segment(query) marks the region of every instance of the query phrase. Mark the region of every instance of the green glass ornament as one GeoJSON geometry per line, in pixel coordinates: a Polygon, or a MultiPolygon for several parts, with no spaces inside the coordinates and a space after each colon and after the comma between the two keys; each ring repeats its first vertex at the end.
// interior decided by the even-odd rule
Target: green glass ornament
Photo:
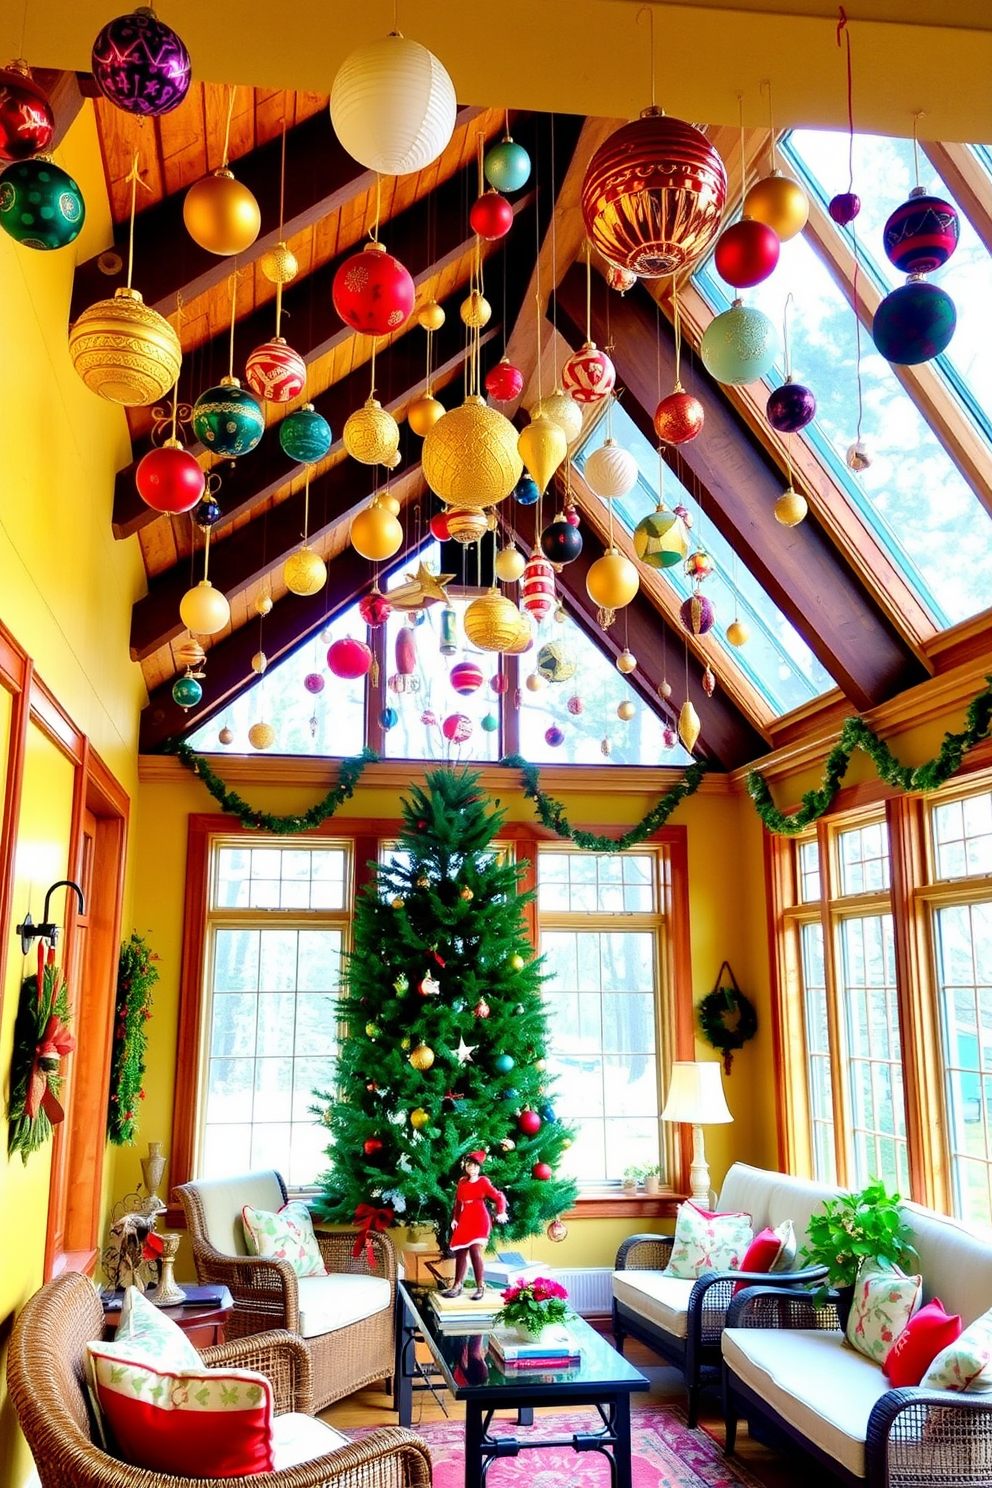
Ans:
{"type": "Polygon", "coordinates": [[[191,675],[184,675],[176,680],[172,689],[172,695],[175,702],[182,708],[187,710],[199,703],[202,697],[202,688],[197,680],[191,675]]]}
{"type": "Polygon", "coordinates": [[[633,533],[633,546],[638,559],[650,567],[660,570],[677,566],[686,556],[688,548],[688,537],[683,523],[676,513],[665,508],[661,508],[645,516],[636,526],[633,533]]]}
{"type": "Polygon", "coordinates": [[[484,172],[487,182],[499,192],[512,192],[520,189],[528,180],[531,170],[531,162],[528,152],[508,136],[486,153],[484,163],[484,172]]]}
{"type": "Polygon", "coordinates": [[[332,443],[332,427],[314,408],[312,404],[308,403],[281,421],[279,428],[279,438],[282,449],[289,458],[304,464],[313,464],[325,457],[329,451],[332,443]]]}
{"type": "Polygon", "coordinates": [[[494,714],[488,713],[481,719],[481,727],[485,732],[490,733],[496,731],[499,726],[499,720],[494,714]]]}
{"type": "Polygon", "coordinates": [[[743,385],[761,379],[776,361],[779,353],[778,335],[773,322],[761,311],[735,300],[731,308],[716,316],[704,332],[700,342],[700,355],[706,369],[715,380],[725,385],[743,385]]]}
{"type": "Polygon", "coordinates": [[[242,389],[237,378],[225,376],[220,384],[201,394],[193,408],[192,423],[197,438],[214,453],[231,458],[246,454],[255,448],[264,434],[265,424],[263,411],[252,394],[242,389]]]}
{"type": "Polygon", "coordinates": [[[85,205],[79,186],[65,171],[43,156],[8,165],[0,178],[0,226],[22,246],[43,251],[61,248],[71,243],[79,234],[85,221],[85,205]]]}

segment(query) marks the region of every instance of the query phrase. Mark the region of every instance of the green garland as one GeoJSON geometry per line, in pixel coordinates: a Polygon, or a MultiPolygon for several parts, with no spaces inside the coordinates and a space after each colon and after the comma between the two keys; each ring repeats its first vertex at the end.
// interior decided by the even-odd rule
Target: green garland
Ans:
{"type": "Polygon", "coordinates": [[[523,793],[534,801],[537,814],[543,825],[560,837],[568,839],[584,850],[610,853],[621,852],[641,843],[662,827],[682,801],[695,793],[707,771],[707,765],[698,761],[687,768],[680,782],[656,802],[639,823],[617,838],[573,828],[567,819],[562,803],[548,796],[539,788],[539,769],[518,755],[503,757],[500,763],[507,767],[520,769],[524,778],[523,793]]]}
{"type": "Polygon", "coordinates": [[[8,1153],[20,1152],[24,1164],[31,1153],[39,1149],[52,1133],[53,1125],[65,1118],[58,1100],[62,1082],[60,1059],[76,1048],[75,1039],[69,1031],[71,1012],[66,985],[61,969],[50,959],[44,961],[39,957],[38,973],[23,980],[15,1023],[8,1117],[8,1153]]]}
{"type": "Polygon", "coordinates": [[[988,736],[992,727],[992,678],[991,674],[985,678],[989,685],[972,700],[966,713],[966,727],[962,732],[945,734],[938,753],[930,760],[915,768],[902,765],[887,746],[859,716],[848,718],[843,725],[838,743],[827,756],[822,786],[804,793],[800,807],[793,813],[784,813],[775,806],[767,782],[759,772],[753,771],[747,776],[747,789],[765,826],[774,833],[788,836],[801,833],[829,809],[839,789],[855,749],[862,749],[872,761],[879,776],[886,784],[906,792],[929,792],[940,788],[957,771],[966,752],[988,736]]]}
{"type": "Polygon", "coordinates": [[[758,1026],[757,1014],[751,1001],[740,991],[729,963],[724,961],[720,967],[715,988],[696,1005],[702,1035],[711,1046],[722,1054],[726,1074],[730,1075],[733,1054],[756,1034],[758,1026]],[[728,973],[729,985],[722,984],[724,970],[728,973]]]}
{"type": "Polygon", "coordinates": [[[291,835],[315,829],[334,814],[344,801],[350,798],[367,765],[381,758],[375,751],[365,747],[358,756],[341,760],[338,782],[323,799],[303,814],[278,816],[255,809],[236,793],[227,789],[224,784],[213,772],[207,761],[182,742],[171,749],[181,763],[197,775],[224,812],[237,816],[244,827],[269,832],[276,835],[291,835]]]}
{"type": "Polygon", "coordinates": [[[151,989],[160,976],[154,963],[159,959],[138,933],[132,930],[130,939],[122,944],[119,955],[114,1032],[107,1116],[107,1137],[115,1145],[133,1144],[137,1133],[138,1102],[144,1098],[143,1083],[147,1043],[146,1024],[151,1015],[151,989]]]}

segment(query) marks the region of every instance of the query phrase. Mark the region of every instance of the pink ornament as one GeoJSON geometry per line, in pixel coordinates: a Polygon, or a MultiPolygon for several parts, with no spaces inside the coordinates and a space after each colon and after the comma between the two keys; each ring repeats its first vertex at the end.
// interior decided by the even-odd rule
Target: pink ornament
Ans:
{"type": "Polygon", "coordinates": [[[378,591],[374,590],[367,595],[363,596],[358,605],[359,613],[367,625],[374,629],[383,625],[391,612],[392,607],[387,598],[378,591]]]}
{"type": "Polygon", "coordinates": [[[538,1113],[528,1108],[522,1111],[518,1118],[518,1128],[527,1135],[535,1135],[541,1128],[541,1119],[538,1113]]]}
{"type": "Polygon", "coordinates": [[[327,654],[327,664],[330,671],[339,678],[352,680],[367,674],[372,664],[372,652],[366,644],[347,636],[335,642],[329,648],[327,654]]]}
{"type": "Polygon", "coordinates": [[[571,525],[576,527],[580,525],[580,515],[578,511],[575,507],[570,507],[565,510],[564,516],[567,522],[571,525]]]}
{"type": "Polygon", "coordinates": [[[675,748],[677,741],[677,734],[675,728],[666,725],[663,729],[663,745],[666,750],[670,750],[675,748]]]}
{"type": "Polygon", "coordinates": [[[320,673],[312,672],[306,675],[304,679],[304,686],[307,691],[312,694],[318,694],[322,692],[326,682],[320,673]]]}
{"type": "Polygon", "coordinates": [[[507,691],[508,685],[508,679],[503,673],[497,673],[490,678],[489,685],[494,694],[501,695],[507,691]]]}
{"type": "Polygon", "coordinates": [[[536,1180],[546,1181],[551,1179],[552,1175],[552,1169],[546,1162],[537,1162],[532,1169],[532,1175],[536,1180]]]}
{"type": "Polygon", "coordinates": [[[568,699],[567,705],[567,709],[570,714],[574,716],[578,716],[582,713],[584,706],[582,699],[576,695],[568,699]]]}
{"type": "Polygon", "coordinates": [[[486,391],[496,402],[511,402],[521,393],[524,383],[523,374],[504,356],[488,373],[485,380],[486,391]]]}
{"type": "Polygon", "coordinates": [[[615,367],[609,356],[592,342],[588,341],[566,360],[562,369],[562,379],[564,388],[577,404],[588,405],[596,403],[612,392],[616,379],[615,367]]]}
{"type": "Polygon", "coordinates": [[[480,999],[473,1010],[474,1016],[478,1019],[487,1019],[490,1014],[490,1008],[484,999],[480,999]]]}
{"type": "Polygon", "coordinates": [[[442,731],[445,738],[450,742],[458,744],[465,742],[471,736],[473,729],[472,721],[463,714],[456,713],[446,717],[442,725],[442,731]]]}
{"type": "Polygon", "coordinates": [[[551,563],[542,557],[534,556],[528,560],[521,577],[521,607],[533,616],[535,622],[539,624],[551,614],[555,603],[554,571],[551,563]]]}
{"type": "Polygon", "coordinates": [[[421,723],[427,727],[433,727],[437,725],[438,721],[436,714],[431,710],[425,710],[421,715],[421,723]]]}
{"type": "Polygon", "coordinates": [[[396,635],[395,646],[395,653],[397,672],[401,677],[412,675],[416,669],[416,650],[415,633],[412,626],[404,624],[396,635]]]}
{"type": "Polygon", "coordinates": [[[458,664],[452,668],[450,675],[451,684],[456,692],[466,695],[476,691],[482,684],[483,676],[479,667],[473,662],[465,661],[458,664]]]}
{"type": "Polygon", "coordinates": [[[291,401],[299,395],[306,383],[306,366],[303,358],[280,337],[276,337],[256,348],[249,356],[246,365],[246,381],[256,395],[268,401],[279,403],[291,401]]]}

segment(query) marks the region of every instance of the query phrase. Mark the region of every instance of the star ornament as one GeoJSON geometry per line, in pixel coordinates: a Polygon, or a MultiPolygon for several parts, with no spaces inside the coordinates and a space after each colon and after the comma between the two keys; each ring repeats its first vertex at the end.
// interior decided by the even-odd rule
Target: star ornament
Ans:
{"type": "Polygon", "coordinates": [[[471,1057],[477,1046],[468,1046],[465,1042],[463,1037],[460,1037],[459,1045],[456,1051],[456,1055],[460,1066],[472,1061],[471,1057]]]}
{"type": "Polygon", "coordinates": [[[448,603],[447,586],[454,578],[453,574],[436,574],[421,560],[416,574],[407,573],[406,582],[389,591],[388,596],[389,602],[394,609],[411,611],[427,607],[438,602],[448,603]]]}

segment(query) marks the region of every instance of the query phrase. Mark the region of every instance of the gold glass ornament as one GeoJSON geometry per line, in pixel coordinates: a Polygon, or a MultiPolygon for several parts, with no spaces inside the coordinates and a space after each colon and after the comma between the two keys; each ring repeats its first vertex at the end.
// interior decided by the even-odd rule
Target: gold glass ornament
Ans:
{"type": "Polygon", "coordinates": [[[513,646],[519,636],[521,616],[515,604],[493,587],[487,594],[472,601],[465,610],[463,622],[466,637],[472,644],[485,651],[502,652],[513,646]]]}
{"type": "Polygon", "coordinates": [[[411,1111],[409,1119],[411,1124],[415,1129],[420,1130],[424,1128],[429,1124],[430,1116],[428,1112],[422,1108],[418,1107],[411,1111]]]}
{"type": "Polygon", "coordinates": [[[420,1044],[409,1054],[409,1061],[413,1068],[419,1071],[426,1071],[434,1064],[435,1058],[434,1052],[427,1044],[420,1044]]]}
{"type": "Polygon", "coordinates": [[[727,628],[726,635],[728,642],[737,648],[747,643],[750,634],[749,627],[741,621],[735,619],[727,628]]]}
{"type": "Polygon", "coordinates": [[[426,436],[437,421],[444,416],[446,410],[440,401],[425,392],[410,404],[407,411],[407,420],[413,432],[422,438],[426,436]]]}
{"type": "Polygon", "coordinates": [[[531,409],[530,414],[532,419],[543,416],[549,418],[561,428],[568,444],[572,444],[582,433],[582,410],[570,394],[557,386],[551,395],[544,398],[531,409]]]}
{"type": "Polygon", "coordinates": [[[423,330],[436,331],[441,329],[445,322],[446,316],[443,307],[437,302],[432,300],[425,304],[418,313],[418,323],[423,330]]]}
{"type": "Polygon", "coordinates": [[[471,328],[481,328],[488,324],[492,314],[492,307],[480,290],[472,290],[460,307],[460,315],[465,325],[471,328]]]}
{"type": "Polygon", "coordinates": [[[298,261],[286,242],[281,240],[261,255],[260,266],[263,274],[272,284],[286,284],[294,280],[298,272],[298,261]]]}
{"type": "Polygon", "coordinates": [[[497,553],[494,564],[496,576],[502,581],[508,583],[517,581],[521,576],[526,564],[524,556],[512,541],[497,553]]]}
{"type": "Polygon", "coordinates": [[[541,415],[531,421],[518,436],[517,447],[520,458],[542,494],[567,454],[567,439],[560,426],[545,415],[541,415]]]}
{"type": "Polygon", "coordinates": [[[263,593],[257,597],[254,603],[254,608],[257,614],[261,617],[268,615],[271,611],[273,607],[273,601],[270,593],[263,593]]]}
{"type": "Polygon", "coordinates": [[[381,492],[378,497],[379,504],[394,516],[399,516],[401,509],[400,501],[395,496],[388,492],[381,492]]]}
{"type": "Polygon", "coordinates": [[[234,741],[234,733],[232,729],[226,725],[219,730],[218,739],[222,745],[228,745],[234,741]]]}
{"type": "Polygon", "coordinates": [[[446,413],[432,426],[424,440],[422,459],[423,472],[429,486],[446,503],[461,509],[482,509],[503,500],[513,489],[522,474],[522,463],[517,448],[517,433],[512,423],[496,410],[489,408],[481,397],[470,394],[461,406],[446,413]]]}
{"type": "Polygon", "coordinates": [[[342,433],[343,444],[348,454],[361,463],[371,465],[383,463],[397,451],[399,442],[399,428],[392,414],[382,408],[377,399],[370,395],[361,409],[354,411],[346,421],[342,433]]]}
{"type": "Polygon", "coordinates": [[[775,503],[774,510],[775,519],[781,524],[790,527],[796,526],[805,519],[808,511],[808,504],[805,498],[794,490],[791,484],[775,503]]]}
{"type": "Polygon", "coordinates": [[[448,531],[451,539],[466,546],[479,541],[485,534],[488,529],[488,520],[485,512],[477,510],[457,510],[448,512],[448,531]]]}
{"type": "Polygon", "coordinates": [[[539,673],[535,672],[527,676],[525,684],[527,689],[532,692],[538,692],[544,687],[544,679],[539,673]]]}
{"type": "Polygon", "coordinates": [[[357,514],[352,521],[350,533],[351,544],[362,557],[375,562],[384,561],[394,555],[402,544],[403,534],[402,526],[395,516],[383,507],[374,497],[369,506],[357,514]]]}
{"type": "Polygon", "coordinates": [[[637,664],[636,657],[626,648],[616,659],[616,667],[622,674],[627,675],[631,673],[636,669],[637,664]]]}
{"type": "Polygon", "coordinates": [[[324,586],[327,576],[326,566],[321,556],[304,544],[301,548],[286,559],[283,568],[283,580],[290,592],[299,596],[306,597],[318,593],[324,586]]]}
{"type": "Polygon", "coordinates": [[[232,256],[247,250],[258,236],[261,220],[259,206],[251,191],[236,179],[229,169],[220,169],[194,183],[187,192],[183,204],[183,219],[188,232],[199,246],[219,256],[232,256]]]}
{"type": "Polygon", "coordinates": [[[268,664],[268,659],[263,651],[258,651],[253,655],[251,663],[252,669],[257,675],[263,675],[267,668],[268,664]]]}
{"type": "Polygon", "coordinates": [[[746,194],[743,206],[743,214],[770,227],[783,243],[799,234],[805,226],[809,215],[809,199],[803,187],[795,180],[777,170],[755,183],[746,194]]]}
{"type": "Polygon", "coordinates": [[[185,593],[180,603],[180,617],[190,631],[199,635],[213,635],[223,629],[230,621],[230,607],[225,595],[214,587],[206,578],[185,593]]]}
{"type": "Polygon", "coordinates": [[[182,358],[180,341],[171,324],[157,312],[144,304],[138,291],[121,286],[111,298],[97,302],[84,311],[69,331],[69,352],[75,369],[90,390],[107,400],[128,406],[146,406],[163,397],[174,384],[178,376],[182,358]]]}
{"type": "Polygon", "coordinates": [[[630,721],[636,714],[636,706],[631,700],[623,700],[617,707],[617,716],[623,721],[630,721]]]}
{"type": "Polygon", "coordinates": [[[601,610],[614,612],[632,601],[639,589],[639,578],[636,567],[614,546],[610,548],[590,566],[585,579],[588,595],[601,610]]]}
{"type": "Polygon", "coordinates": [[[268,749],[275,741],[277,731],[269,724],[262,721],[251,726],[248,731],[248,739],[253,748],[260,750],[268,749]]]}
{"type": "Polygon", "coordinates": [[[700,720],[692,702],[687,700],[683,705],[680,711],[678,721],[678,732],[681,740],[686,749],[691,753],[698,739],[701,728],[700,720]]]}

